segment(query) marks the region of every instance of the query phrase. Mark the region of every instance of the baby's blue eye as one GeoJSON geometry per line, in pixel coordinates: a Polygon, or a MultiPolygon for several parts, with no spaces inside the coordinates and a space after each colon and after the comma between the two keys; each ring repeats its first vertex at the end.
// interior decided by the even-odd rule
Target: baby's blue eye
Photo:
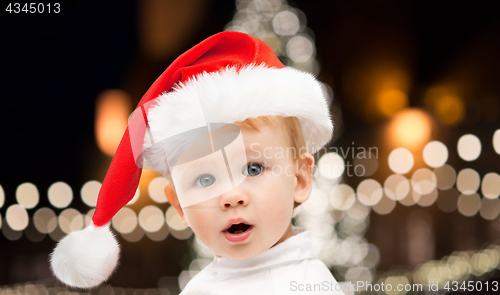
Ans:
{"type": "Polygon", "coordinates": [[[243,172],[244,175],[249,176],[257,176],[261,174],[263,170],[263,166],[257,163],[249,163],[245,168],[243,172]]]}
{"type": "Polygon", "coordinates": [[[203,187],[207,187],[212,185],[215,181],[216,180],[215,177],[209,174],[205,174],[201,176],[196,180],[196,185],[203,187]]]}

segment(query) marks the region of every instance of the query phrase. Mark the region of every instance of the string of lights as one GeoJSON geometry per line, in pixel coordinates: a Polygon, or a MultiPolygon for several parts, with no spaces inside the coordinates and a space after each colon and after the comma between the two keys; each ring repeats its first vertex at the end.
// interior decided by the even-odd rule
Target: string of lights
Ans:
{"type": "MultiPolygon", "coordinates": [[[[47,198],[53,208],[46,207],[36,208],[39,202],[40,194],[36,186],[32,183],[27,182],[19,185],[16,190],[16,203],[11,205],[5,210],[4,217],[0,225],[3,234],[8,240],[13,241],[20,239],[24,233],[31,242],[41,242],[47,235],[55,241],[59,241],[63,236],[71,232],[79,230],[90,224],[101,183],[94,180],[85,183],[80,190],[80,198],[90,209],[86,212],[81,212],[74,208],[69,207],[73,200],[73,190],[69,185],[63,182],[56,182],[49,187],[47,194],[47,198]],[[27,210],[36,209],[31,217],[27,210]],[[55,213],[62,210],[59,214],[55,213]]],[[[158,207],[167,202],[163,192],[163,188],[168,180],[162,177],[156,177],[148,183],[148,194],[154,203],[143,207],[137,213],[131,207],[138,199],[140,195],[140,189],[136,192],[135,197],[122,209],[116,214],[111,223],[112,227],[128,242],[138,242],[145,236],[154,241],[161,241],[166,239],[169,234],[180,240],[188,239],[192,235],[192,231],[182,223],[181,219],[171,205],[165,210],[158,207]]],[[[5,198],[4,191],[0,185],[0,208],[2,208],[5,198]]]]}

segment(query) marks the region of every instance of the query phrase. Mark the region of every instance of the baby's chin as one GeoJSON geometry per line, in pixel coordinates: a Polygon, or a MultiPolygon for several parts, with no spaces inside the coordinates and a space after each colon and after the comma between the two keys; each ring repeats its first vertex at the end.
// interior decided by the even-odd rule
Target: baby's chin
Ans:
{"type": "Polygon", "coordinates": [[[235,260],[242,260],[251,258],[256,256],[262,253],[271,248],[272,245],[268,245],[270,246],[266,248],[257,247],[249,245],[241,244],[239,245],[233,245],[236,247],[232,247],[229,250],[225,249],[221,251],[218,251],[218,253],[213,253],[218,257],[222,257],[235,260]]]}

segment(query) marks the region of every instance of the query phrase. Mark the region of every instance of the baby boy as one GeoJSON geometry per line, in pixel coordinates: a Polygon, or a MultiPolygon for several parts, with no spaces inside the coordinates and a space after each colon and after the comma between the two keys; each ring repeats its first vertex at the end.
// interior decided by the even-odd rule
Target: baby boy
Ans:
{"type": "Polygon", "coordinates": [[[333,128],[320,84],[309,74],[285,67],[266,44],[256,38],[238,32],[223,32],[206,39],[177,58],[154,83],[142,99],[133,115],[101,188],[92,224],[82,231],[72,233],[60,242],[51,257],[52,269],[58,278],[71,286],[91,287],[107,279],[117,264],[119,247],[108,228],[109,222],[115,213],[133,197],[139,181],[141,169],[147,166],[170,178],[172,183],[165,188],[166,196],[186,224],[190,226],[200,241],[212,250],[215,256],[214,261],[190,281],[182,294],[310,294],[343,294],[335,289],[336,281],[323,263],[312,256],[309,232],[292,227],[293,209],[308,199],[312,188],[313,154],[330,140],[333,128]]]}

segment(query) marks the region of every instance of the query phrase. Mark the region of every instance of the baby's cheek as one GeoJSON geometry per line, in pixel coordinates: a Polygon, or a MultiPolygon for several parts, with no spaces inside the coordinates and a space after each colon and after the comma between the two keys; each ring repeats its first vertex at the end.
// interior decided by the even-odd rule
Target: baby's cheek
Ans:
{"type": "Polygon", "coordinates": [[[205,208],[201,209],[194,209],[192,208],[186,211],[185,213],[188,224],[195,232],[201,230],[206,230],[207,223],[207,219],[210,214],[207,214],[209,210],[214,210],[212,209],[205,208]]]}
{"type": "Polygon", "coordinates": [[[207,216],[202,214],[195,214],[194,215],[192,211],[190,215],[186,214],[186,218],[189,226],[190,226],[197,238],[201,240],[203,244],[207,245],[211,245],[211,238],[214,234],[213,235],[214,230],[209,227],[211,223],[207,221],[207,216]]]}
{"type": "Polygon", "coordinates": [[[220,211],[217,200],[218,198],[210,200],[185,208],[184,211],[188,224],[192,229],[198,236],[205,234],[209,234],[213,229],[217,223],[217,218],[220,218],[220,211]]]}
{"type": "Polygon", "coordinates": [[[293,195],[295,191],[295,183],[293,177],[290,177],[285,175],[281,175],[277,177],[272,181],[273,190],[276,190],[283,198],[292,197],[293,199],[293,195]]]}

